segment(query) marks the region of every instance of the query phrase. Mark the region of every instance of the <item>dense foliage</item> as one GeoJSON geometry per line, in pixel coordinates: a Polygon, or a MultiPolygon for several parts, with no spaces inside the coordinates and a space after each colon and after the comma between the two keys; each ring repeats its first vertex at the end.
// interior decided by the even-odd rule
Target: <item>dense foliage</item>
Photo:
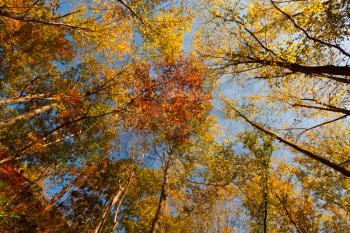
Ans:
{"type": "Polygon", "coordinates": [[[350,164],[349,117],[350,51],[350,3],[345,0],[274,1],[270,0],[226,1],[222,0],[180,1],[168,0],[0,0],[0,232],[148,232],[152,233],[169,232],[296,232],[300,233],[327,232],[350,232],[350,164]]]}

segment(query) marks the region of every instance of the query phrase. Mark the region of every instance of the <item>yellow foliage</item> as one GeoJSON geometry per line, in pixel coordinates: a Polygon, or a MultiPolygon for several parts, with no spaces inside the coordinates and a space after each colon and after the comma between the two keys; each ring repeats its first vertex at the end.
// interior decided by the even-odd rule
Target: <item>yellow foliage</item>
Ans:
{"type": "Polygon", "coordinates": [[[173,62],[179,55],[183,48],[184,39],[184,35],[191,30],[192,24],[194,17],[191,13],[184,15],[182,11],[176,8],[172,8],[172,9],[164,11],[165,10],[160,11],[159,15],[147,21],[150,26],[142,28],[142,32],[146,42],[147,46],[151,53],[159,51],[162,56],[169,62],[173,62]]]}

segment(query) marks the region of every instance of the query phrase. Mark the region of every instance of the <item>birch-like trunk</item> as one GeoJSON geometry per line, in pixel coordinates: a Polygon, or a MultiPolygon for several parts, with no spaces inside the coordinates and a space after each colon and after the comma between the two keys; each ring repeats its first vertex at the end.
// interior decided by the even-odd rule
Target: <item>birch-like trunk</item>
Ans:
{"type": "Polygon", "coordinates": [[[103,212],[102,217],[100,221],[95,229],[94,233],[98,233],[102,232],[103,227],[107,219],[109,213],[112,207],[115,203],[118,203],[121,198],[125,188],[121,187],[120,187],[117,192],[113,199],[112,199],[106,207],[103,212]]]}
{"type": "Polygon", "coordinates": [[[114,215],[115,215],[114,219],[113,230],[117,227],[118,223],[117,221],[117,217],[121,204],[128,189],[130,185],[132,178],[133,177],[135,172],[133,170],[132,172],[128,178],[127,183],[122,186],[119,185],[118,191],[116,193],[113,199],[109,203],[106,207],[103,212],[102,217],[100,221],[95,229],[94,233],[98,233],[102,232],[103,228],[108,216],[108,214],[111,210],[114,205],[115,207],[115,211],[114,215]]]}
{"type": "Polygon", "coordinates": [[[23,114],[21,115],[16,116],[9,119],[4,120],[0,121],[0,128],[7,127],[17,123],[18,122],[23,120],[27,120],[35,116],[48,111],[49,110],[55,105],[51,104],[50,105],[46,105],[39,108],[23,114]]]}
{"type": "Polygon", "coordinates": [[[114,218],[112,230],[111,232],[114,232],[118,225],[118,219],[117,219],[120,208],[121,205],[130,185],[132,177],[134,176],[134,172],[132,172],[131,176],[130,176],[125,190],[124,191],[124,192],[119,202],[118,201],[118,205],[115,207],[114,218]]]}
{"type": "Polygon", "coordinates": [[[5,105],[10,105],[14,104],[30,102],[30,101],[38,99],[52,100],[55,98],[47,94],[35,94],[33,95],[27,95],[22,97],[10,98],[0,100],[0,106],[5,105]]]}

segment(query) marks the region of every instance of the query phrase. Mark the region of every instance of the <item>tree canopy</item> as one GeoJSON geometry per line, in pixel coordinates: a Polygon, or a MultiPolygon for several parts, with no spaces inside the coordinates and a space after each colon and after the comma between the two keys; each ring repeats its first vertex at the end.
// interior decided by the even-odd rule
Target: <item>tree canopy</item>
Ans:
{"type": "Polygon", "coordinates": [[[345,0],[289,0],[285,1],[259,0],[238,1],[208,0],[193,1],[179,0],[0,0],[0,232],[147,232],[151,233],[174,232],[196,233],[201,232],[294,232],[298,233],[329,232],[350,232],[350,127],[348,119],[350,113],[349,96],[350,72],[350,3],[345,0]]]}

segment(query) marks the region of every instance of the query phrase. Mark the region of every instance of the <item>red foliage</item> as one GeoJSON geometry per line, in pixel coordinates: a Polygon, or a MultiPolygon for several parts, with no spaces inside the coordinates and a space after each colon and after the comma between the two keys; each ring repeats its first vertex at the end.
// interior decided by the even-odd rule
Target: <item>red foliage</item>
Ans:
{"type": "MultiPolygon", "coordinates": [[[[16,166],[12,164],[14,163],[8,162],[1,165],[0,166],[0,179],[1,179],[6,182],[6,186],[1,188],[0,190],[3,191],[7,191],[5,192],[9,195],[13,194],[13,191],[18,190],[20,189],[23,183],[23,178],[20,172],[18,172],[16,166]]],[[[0,160],[4,159],[8,158],[7,157],[6,153],[2,150],[0,148],[0,160]]]]}
{"type": "Polygon", "coordinates": [[[74,88],[68,91],[68,93],[62,93],[57,96],[55,102],[60,105],[61,105],[61,108],[59,108],[59,118],[58,120],[60,124],[62,124],[70,121],[80,116],[84,113],[85,109],[85,107],[83,101],[83,95],[78,91],[74,88]]]}
{"type": "Polygon", "coordinates": [[[211,96],[209,92],[205,90],[204,83],[204,79],[205,71],[204,66],[198,63],[194,59],[181,57],[173,64],[160,63],[151,72],[149,66],[145,64],[141,64],[135,69],[134,74],[140,81],[135,88],[135,105],[137,113],[133,119],[132,123],[136,129],[162,132],[167,140],[185,140],[189,137],[195,122],[203,118],[206,114],[211,106],[211,96]]]}

